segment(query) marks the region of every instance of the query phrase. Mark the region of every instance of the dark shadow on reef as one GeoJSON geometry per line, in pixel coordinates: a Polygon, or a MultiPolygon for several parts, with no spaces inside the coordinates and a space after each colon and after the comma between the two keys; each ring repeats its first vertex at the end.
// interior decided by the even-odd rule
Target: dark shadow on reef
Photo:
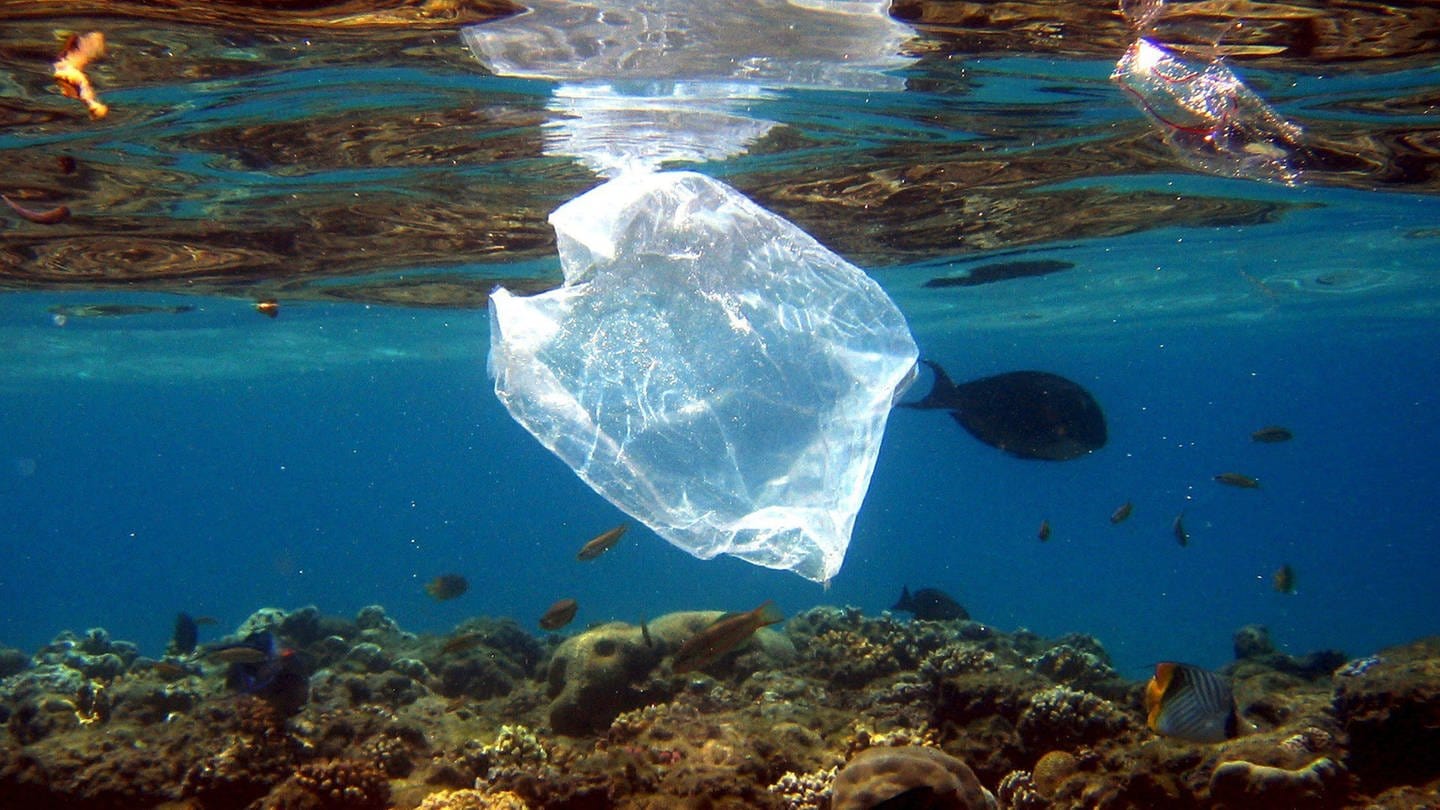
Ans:
{"type": "Polygon", "coordinates": [[[973,619],[911,620],[832,607],[815,607],[703,660],[698,670],[677,674],[674,661],[689,640],[736,616],[710,611],[675,613],[641,625],[603,623],[567,636],[536,638],[508,619],[473,618],[445,637],[408,634],[375,605],[350,618],[326,616],[314,608],[259,611],[227,638],[153,659],[101,629],[64,633],[33,655],[0,649],[0,804],[6,807],[247,809],[282,808],[848,808],[932,806],[976,808],[1431,808],[1440,782],[1440,732],[1433,713],[1440,695],[1440,640],[1425,640],[1353,661],[1332,650],[1297,657],[1276,651],[1263,627],[1246,627],[1236,634],[1236,660],[1218,674],[1233,686],[1240,736],[1208,745],[1152,733],[1141,705],[1145,685],[1118,676],[1098,640],[1078,633],[1048,640],[1022,629],[1007,634],[973,619]],[[309,686],[299,704],[257,686],[278,662],[309,686]]]}

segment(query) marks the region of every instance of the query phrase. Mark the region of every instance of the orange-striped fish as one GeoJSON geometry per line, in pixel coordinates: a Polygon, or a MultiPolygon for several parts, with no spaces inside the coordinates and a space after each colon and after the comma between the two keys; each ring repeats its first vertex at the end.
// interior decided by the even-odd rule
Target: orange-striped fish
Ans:
{"type": "Polygon", "coordinates": [[[1227,680],[1218,674],[1193,665],[1171,662],[1163,662],[1156,665],[1155,673],[1148,683],[1144,694],[1148,726],[1159,734],[1198,743],[1216,743],[1237,737],[1240,732],[1239,718],[1232,690],[1227,680]]]}
{"type": "Polygon", "coordinates": [[[578,611],[578,602],[572,598],[565,598],[557,601],[548,608],[539,620],[540,627],[546,630],[557,630],[569,624],[575,617],[578,611]]]}
{"type": "Polygon", "coordinates": [[[628,523],[624,523],[601,534],[584,544],[577,554],[577,560],[582,561],[593,560],[613,547],[628,529],[628,523]]]}
{"type": "Polygon", "coordinates": [[[477,630],[461,633],[451,637],[444,643],[441,649],[442,654],[451,655],[466,651],[480,645],[486,638],[486,632],[477,630]]]}
{"type": "Polygon", "coordinates": [[[762,627],[783,621],[784,617],[771,601],[767,601],[755,609],[744,613],[726,614],[687,640],[676,653],[673,662],[673,671],[677,674],[703,668],[748,639],[762,627]]]}
{"type": "Polygon", "coordinates": [[[1272,583],[1275,590],[1284,594],[1292,594],[1295,592],[1296,580],[1294,569],[1288,564],[1283,564],[1272,576],[1272,583]]]}
{"type": "Polygon", "coordinates": [[[1133,511],[1133,502],[1127,501],[1116,509],[1112,513],[1109,519],[1111,524],[1118,524],[1124,521],[1130,517],[1133,511]]]}
{"type": "Polygon", "coordinates": [[[1214,480],[1220,483],[1240,488],[1244,488],[1255,489],[1260,487],[1260,483],[1257,479],[1250,476],[1235,472],[1224,472],[1214,476],[1214,480]]]}
{"type": "Polygon", "coordinates": [[[1172,524],[1172,532],[1176,540],[1181,547],[1188,546],[1190,536],[1183,524],[1183,512],[1176,516],[1172,524]]]}
{"type": "Polygon", "coordinates": [[[1274,425],[1261,428],[1252,433],[1251,437],[1253,441],[1261,443],[1276,443],[1288,441],[1293,438],[1293,433],[1288,429],[1282,426],[1274,425]]]}

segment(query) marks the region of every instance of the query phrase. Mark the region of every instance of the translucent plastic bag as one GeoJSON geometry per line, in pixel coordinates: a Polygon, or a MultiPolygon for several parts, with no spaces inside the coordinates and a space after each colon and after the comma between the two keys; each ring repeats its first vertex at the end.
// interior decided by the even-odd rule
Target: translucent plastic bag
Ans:
{"type": "Polygon", "coordinates": [[[1299,178],[1298,158],[1303,150],[1302,128],[1284,119],[1248,87],[1217,58],[1204,63],[1186,59],[1142,37],[1130,45],[1111,76],[1150,119],[1166,143],[1187,162],[1207,172],[1293,183],[1299,178]]]}
{"type": "Polygon", "coordinates": [[[917,349],[901,313],[873,280],[795,226],[712,178],[685,172],[623,174],[564,205],[551,216],[566,280],[559,289],[522,299],[498,289],[491,297],[492,332],[489,362],[498,395],[513,416],[595,490],[672,543],[702,559],[725,554],[826,582],[840,569],[856,515],[869,484],[889,410],[913,375],[917,349]]]}

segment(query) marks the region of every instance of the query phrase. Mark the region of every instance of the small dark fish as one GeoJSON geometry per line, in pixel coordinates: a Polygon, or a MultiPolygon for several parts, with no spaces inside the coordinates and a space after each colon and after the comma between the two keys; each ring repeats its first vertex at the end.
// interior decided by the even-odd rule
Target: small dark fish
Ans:
{"type": "Polygon", "coordinates": [[[101,318],[134,316],[152,314],[181,314],[195,310],[193,305],[172,305],[168,306],[156,305],[121,304],[90,304],[86,305],[58,305],[47,308],[50,314],[64,316],[68,318],[101,318]]]}
{"type": "Polygon", "coordinates": [[[467,592],[469,585],[465,577],[457,574],[444,574],[436,577],[424,586],[425,592],[437,601],[445,601],[457,598],[467,592]]]}
{"type": "Polygon", "coordinates": [[[266,661],[271,657],[272,653],[269,649],[256,643],[243,642],[214,646],[202,652],[200,656],[211,662],[229,664],[258,664],[266,661]]]}
{"type": "Polygon", "coordinates": [[[1069,261],[1049,260],[1023,260],[988,264],[969,269],[965,276],[931,278],[922,285],[928,288],[937,288],[961,286],[972,286],[1018,278],[1042,276],[1070,269],[1076,266],[1069,261]]]}
{"type": "Polygon", "coordinates": [[[219,621],[216,617],[205,615],[203,616],[199,616],[194,618],[195,623],[199,626],[210,626],[218,624],[219,621]]]}
{"type": "Polygon", "coordinates": [[[275,299],[264,299],[254,303],[253,308],[258,312],[272,319],[277,317],[279,313],[279,302],[275,299]]]}
{"type": "Polygon", "coordinates": [[[454,654],[471,649],[480,644],[484,639],[486,635],[483,631],[470,631],[452,636],[441,648],[442,654],[454,654]]]}
{"type": "Polygon", "coordinates": [[[650,634],[647,621],[642,616],[639,625],[643,641],[647,647],[653,647],[654,643],[651,634],[650,634]]]}
{"type": "Polygon", "coordinates": [[[67,175],[74,174],[78,168],[78,164],[75,158],[70,155],[62,154],[57,156],[56,161],[56,166],[60,173],[67,175]]]}
{"type": "Polygon", "coordinates": [[[618,526],[604,532],[584,544],[576,556],[578,561],[587,561],[595,559],[613,547],[628,529],[629,523],[623,523],[618,526]]]}
{"type": "Polygon", "coordinates": [[[71,213],[69,208],[63,205],[43,211],[25,207],[15,202],[8,195],[0,195],[1,199],[18,215],[24,219],[37,224],[57,224],[69,218],[71,213]]]}
{"type": "Polygon", "coordinates": [[[293,649],[281,646],[274,633],[268,630],[252,633],[240,642],[212,648],[207,655],[210,660],[228,661],[227,684],[237,691],[265,698],[286,713],[294,713],[308,700],[309,690],[308,675],[299,655],[293,649]]]}
{"type": "Polygon", "coordinates": [[[1127,501],[1112,512],[1109,518],[1110,524],[1118,524],[1128,519],[1131,515],[1133,511],[1133,502],[1127,501]]]}
{"type": "Polygon", "coordinates": [[[572,598],[565,598],[557,601],[546,610],[539,620],[539,626],[546,630],[557,630],[566,626],[574,619],[578,611],[578,602],[572,598]]]}
{"type": "Polygon", "coordinates": [[[194,619],[187,613],[181,612],[176,616],[172,638],[167,653],[183,656],[193,653],[198,641],[198,626],[194,619]]]}
{"type": "Polygon", "coordinates": [[[1292,567],[1288,564],[1284,564],[1272,575],[1272,582],[1274,589],[1278,592],[1285,594],[1294,594],[1296,585],[1296,576],[1292,567]]]}
{"type": "Polygon", "coordinates": [[[171,661],[160,660],[153,663],[150,668],[152,672],[161,678],[167,681],[172,681],[189,675],[196,674],[181,664],[171,661]]]}
{"type": "Polygon", "coordinates": [[[1037,533],[1037,536],[1040,542],[1045,542],[1049,540],[1051,536],[1051,527],[1048,520],[1042,520],[1037,533]]]}
{"type": "Polygon", "coordinates": [[[674,673],[682,673],[703,668],[751,637],[762,627],[783,621],[784,617],[770,600],[756,608],[744,613],[725,614],[687,640],[675,654],[672,665],[674,673]]]}
{"type": "Polygon", "coordinates": [[[912,594],[905,585],[900,597],[891,610],[911,613],[916,620],[939,621],[958,619],[967,621],[971,616],[960,603],[940,590],[932,588],[922,588],[912,594]]]}
{"type": "Polygon", "coordinates": [[[1183,524],[1183,512],[1176,516],[1172,524],[1172,531],[1175,538],[1181,547],[1188,546],[1190,536],[1183,524]]]}
{"type": "Polygon", "coordinates": [[[1214,476],[1214,480],[1220,483],[1239,488],[1255,489],[1261,487],[1258,479],[1240,473],[1232,472],[1225,472],[1214,476]]]}
{"type": "Polygon", "coordinates": [[[1253,441],[1263,443],[1276,443],[1288,441],[1293,438],[1293,433],[1287,428],[1280,426],[1267,426],[1252,433],[1251,437],[1253,441]]]}
{"type": "Polygon", "coordinates": [[[906,408],[948,410],[955,421],[978,440],[1018,458],[1057,461],[1079,458],[1104,446],[1107,440],[1107,428],[1102,410],[1091,394],[1076,383],[1054,374],[1036,371],[1011,372],[960,384],[954,383],[937,363],[926,360],[935,377],[931,392],[919,401],[900,404],[906,408]]]}
{"type": "Polygon", "coordinates": [[[1239,718],[1232,690],[1227,680],[1216,673],[1189,664],[1163,662],[1156,665],[1155,674],[1147,685],[1145,693],[1148,727],[1160,734],[1198,743],[1216,743],[1235,738],[1240,734],[1239,718]]]}

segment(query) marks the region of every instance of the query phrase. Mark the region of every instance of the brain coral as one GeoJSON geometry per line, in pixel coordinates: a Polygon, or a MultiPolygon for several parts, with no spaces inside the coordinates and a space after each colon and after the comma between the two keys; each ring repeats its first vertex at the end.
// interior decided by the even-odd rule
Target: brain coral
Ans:
{"type": "Polygon", "coordinates": [[[973,772],[964,762],[937,749],[921,746],[869,748],[854,757],[837,775],[833,789],[831,810],[865,810],[881,806],[888,808],[944,808],[948,810],[994,810],[996,804],[992,795],[982,787],[973,772]]]}

